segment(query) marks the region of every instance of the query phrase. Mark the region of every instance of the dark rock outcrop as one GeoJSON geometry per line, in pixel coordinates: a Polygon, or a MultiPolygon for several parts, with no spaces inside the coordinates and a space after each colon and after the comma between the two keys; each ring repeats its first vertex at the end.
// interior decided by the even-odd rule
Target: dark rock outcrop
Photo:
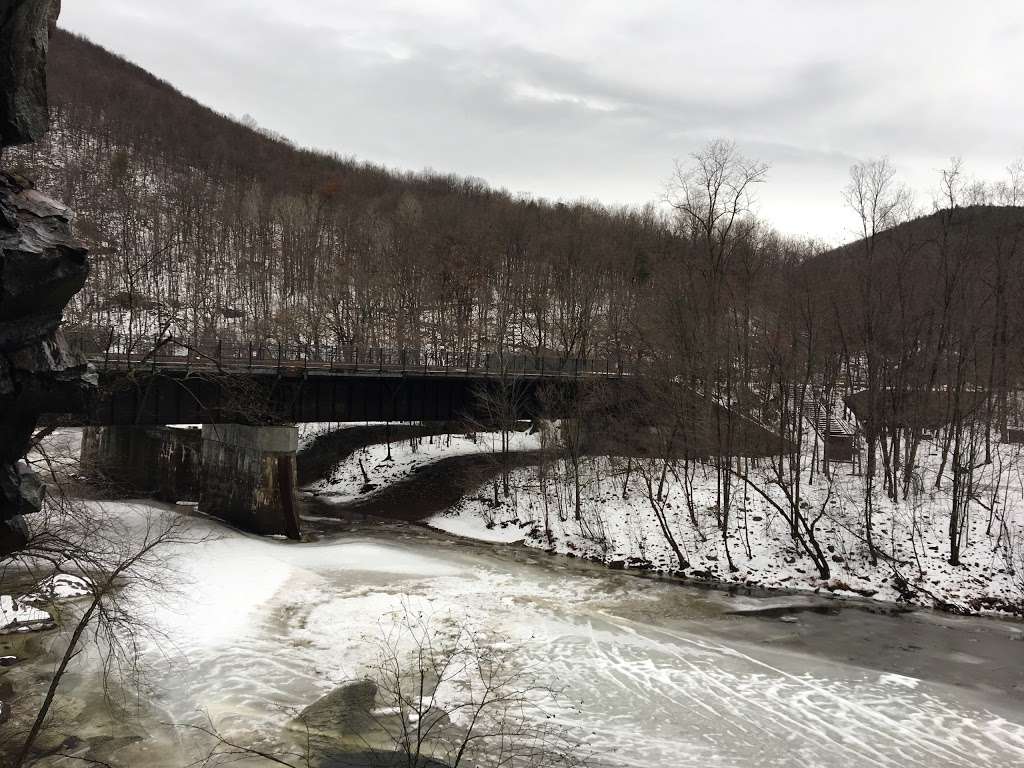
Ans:
{"type": "MultiPolygon", "coordinates": [[[[69,349],[59,328],[64,307],[85,282],[89,270],[85,250],[75,239],[71,230],[72,213],[63,205],[37,192],[28,181],[0,170],[0,555],[24,544],[25,528],[20,516],[38,510],[43,500],[43,485],[19,459],[27,452],[38,414],[53,409],[53,403],[87,397],[96,380],[84,360],[69,349]]],[[[0,0],[0,147],[38,140],[47,127],[45,66],[48,40],[60,8],[59,0],[0,0]]]]}
{"type": "Polygon", "coordinates": [[[55,26],[60,9],[60,0],[0,0],[0,147],[32,142],[42,137],[47,127],[46,60],[49,37],[55,26]]]}

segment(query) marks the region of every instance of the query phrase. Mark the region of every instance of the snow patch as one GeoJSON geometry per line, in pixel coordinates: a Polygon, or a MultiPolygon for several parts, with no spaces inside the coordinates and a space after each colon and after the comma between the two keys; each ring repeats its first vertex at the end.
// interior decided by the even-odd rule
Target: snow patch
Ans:
{"type": "Polygon", "coordinates": [[[478,516],[438,514],[428,517],[425,522],[431,527],[454,535],[486,542],[497,543],[515,543],[524,541],[528,533],[527,524],[518,520],[512,521],[505,521],[497,524],[491,523],[478,516]]]}
{"type": "Polygon", "coordinates": [[[40,582],[33,592],[23,597],[23,601],[32,603],[66,599],[72,599],[92,594],[92,582],[87,578],[75,575],[61,573],[49,577],[40,582]]]}
{"type": "Polygon", "coordinates": [[[52,618],[47,612],[15,600],[11,595],[0,595],[0,634],[7,634],[15,632],[24,632],[50,628],[54,626],[52,618]]]}
{"type": "Polygon", "coordinates": [[[879,676],[878,681],[880,685],[888,685],[912,690],[917,688],[920,681],[915,678],[893,673],[886,673],[879,676]]]}

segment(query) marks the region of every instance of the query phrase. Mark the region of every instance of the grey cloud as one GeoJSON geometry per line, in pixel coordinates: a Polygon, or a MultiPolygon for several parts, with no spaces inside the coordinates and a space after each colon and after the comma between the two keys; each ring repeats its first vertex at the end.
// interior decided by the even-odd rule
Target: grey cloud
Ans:
{"type": "Polygon", "coordinates": [[[263,124],[306,144],[401,168],[432,168],[477,176],[509,189],[565,198],[598,198],[611,203],[641,203],[658,197],[674,158],[686,156],[711,136],[736,137],[746,152],[772,162],[771,182],[761,192],[764,212],[781,226],[837,238],[844,217],[839,194],[849,165],[859,157],[887,153],[906,162],[907,176],[916,181],[927,178],[948,154],[977,155],[986,170],[999,155],[1003,165],[1024,149],[1009,126],[1022,120],[1020,106],[1011,98],[993,99],[984,91],[1012,78],[1017,60],[964,56],[979,72],[943,63],[926,44],[906,39],[908,65],[901,67],[891,48],[904,32],[883,28],[856,40],[817,45],[813,35],[834,35],[851,21],[817,4],[782,3],[784,18],[732,19],[738,37],[758,40],[757,50],[729,49],[733,37],[722,38],[721,61],[706,59],[715,50],[698,24],[723,24],[701,6],[695,22],[677,2],[652,5],[647,13],[599,3],[592,18],[580,14],[571,40],[544,26],[544,4],[519,2],[465,20],[449,6],[438,11],[394,0],[376,6],[307,0],[280,14],[280,6],[258,0],[215,3],[181,0],[173,6],[156,0],[82,0],[65,6],[64,23],[138,62],[220,111],[252,114],[263,124]],[[771,24],[763,31],[742,25],[771,24]]]}

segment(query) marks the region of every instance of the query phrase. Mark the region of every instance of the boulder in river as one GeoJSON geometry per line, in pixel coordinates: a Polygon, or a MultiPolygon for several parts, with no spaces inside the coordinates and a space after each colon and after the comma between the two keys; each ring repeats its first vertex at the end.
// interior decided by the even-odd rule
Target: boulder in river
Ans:
{"type": "MultiPolygon", "coordinates": [[[[403,766],[407,764],[406,756],[399,753],[396,737],[402,733],[401,713],[398,708],[378,700],[379,689],[375,682],[367,679],[345,683],[306,707],[289,725],[304,740],[308,738],[319,765],[342,766],[403,766]]],[[[438,725],[448,725],[447,717],[432,709],[431,722],[437,717],[438,725]]],[[[434,766],[443,768],[443,764],[427,759],[424,755],[419,765],[423,768],[434,766]]]]}
{"type": "Polygon", "coordinates": [[[357,735],[376,728],[375,720],[371,713],[375,706],[378,688],[372,680],[360,680],[343,684],[305,708],[295,720],[294,725],[298,730],[307,730],[312,734],[342,738],[353,735],[357,735]]]}

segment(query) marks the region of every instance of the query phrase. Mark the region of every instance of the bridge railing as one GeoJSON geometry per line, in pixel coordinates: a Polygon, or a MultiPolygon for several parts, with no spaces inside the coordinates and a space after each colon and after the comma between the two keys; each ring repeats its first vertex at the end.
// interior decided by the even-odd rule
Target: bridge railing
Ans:
{"type": "Polygon", "coordinates": [[[134,336],[93,329],[72,328],[64,331],[70,345],[100,367],[122,369],[136,367],[208,367],[229,370],[266,368],[395,372],[466,372],[489,375],[509,374],[547,376],[619,376],[636,372],[634,367],[614,358],[577,358],[560,356],[499,353],[479,351],[468,353],[445,350],[410,348],[400,349],[354,345],[309,345],[271,341],[248,342],[229,339],[182,339],[171,336],[152,337],[134,336]]]}

